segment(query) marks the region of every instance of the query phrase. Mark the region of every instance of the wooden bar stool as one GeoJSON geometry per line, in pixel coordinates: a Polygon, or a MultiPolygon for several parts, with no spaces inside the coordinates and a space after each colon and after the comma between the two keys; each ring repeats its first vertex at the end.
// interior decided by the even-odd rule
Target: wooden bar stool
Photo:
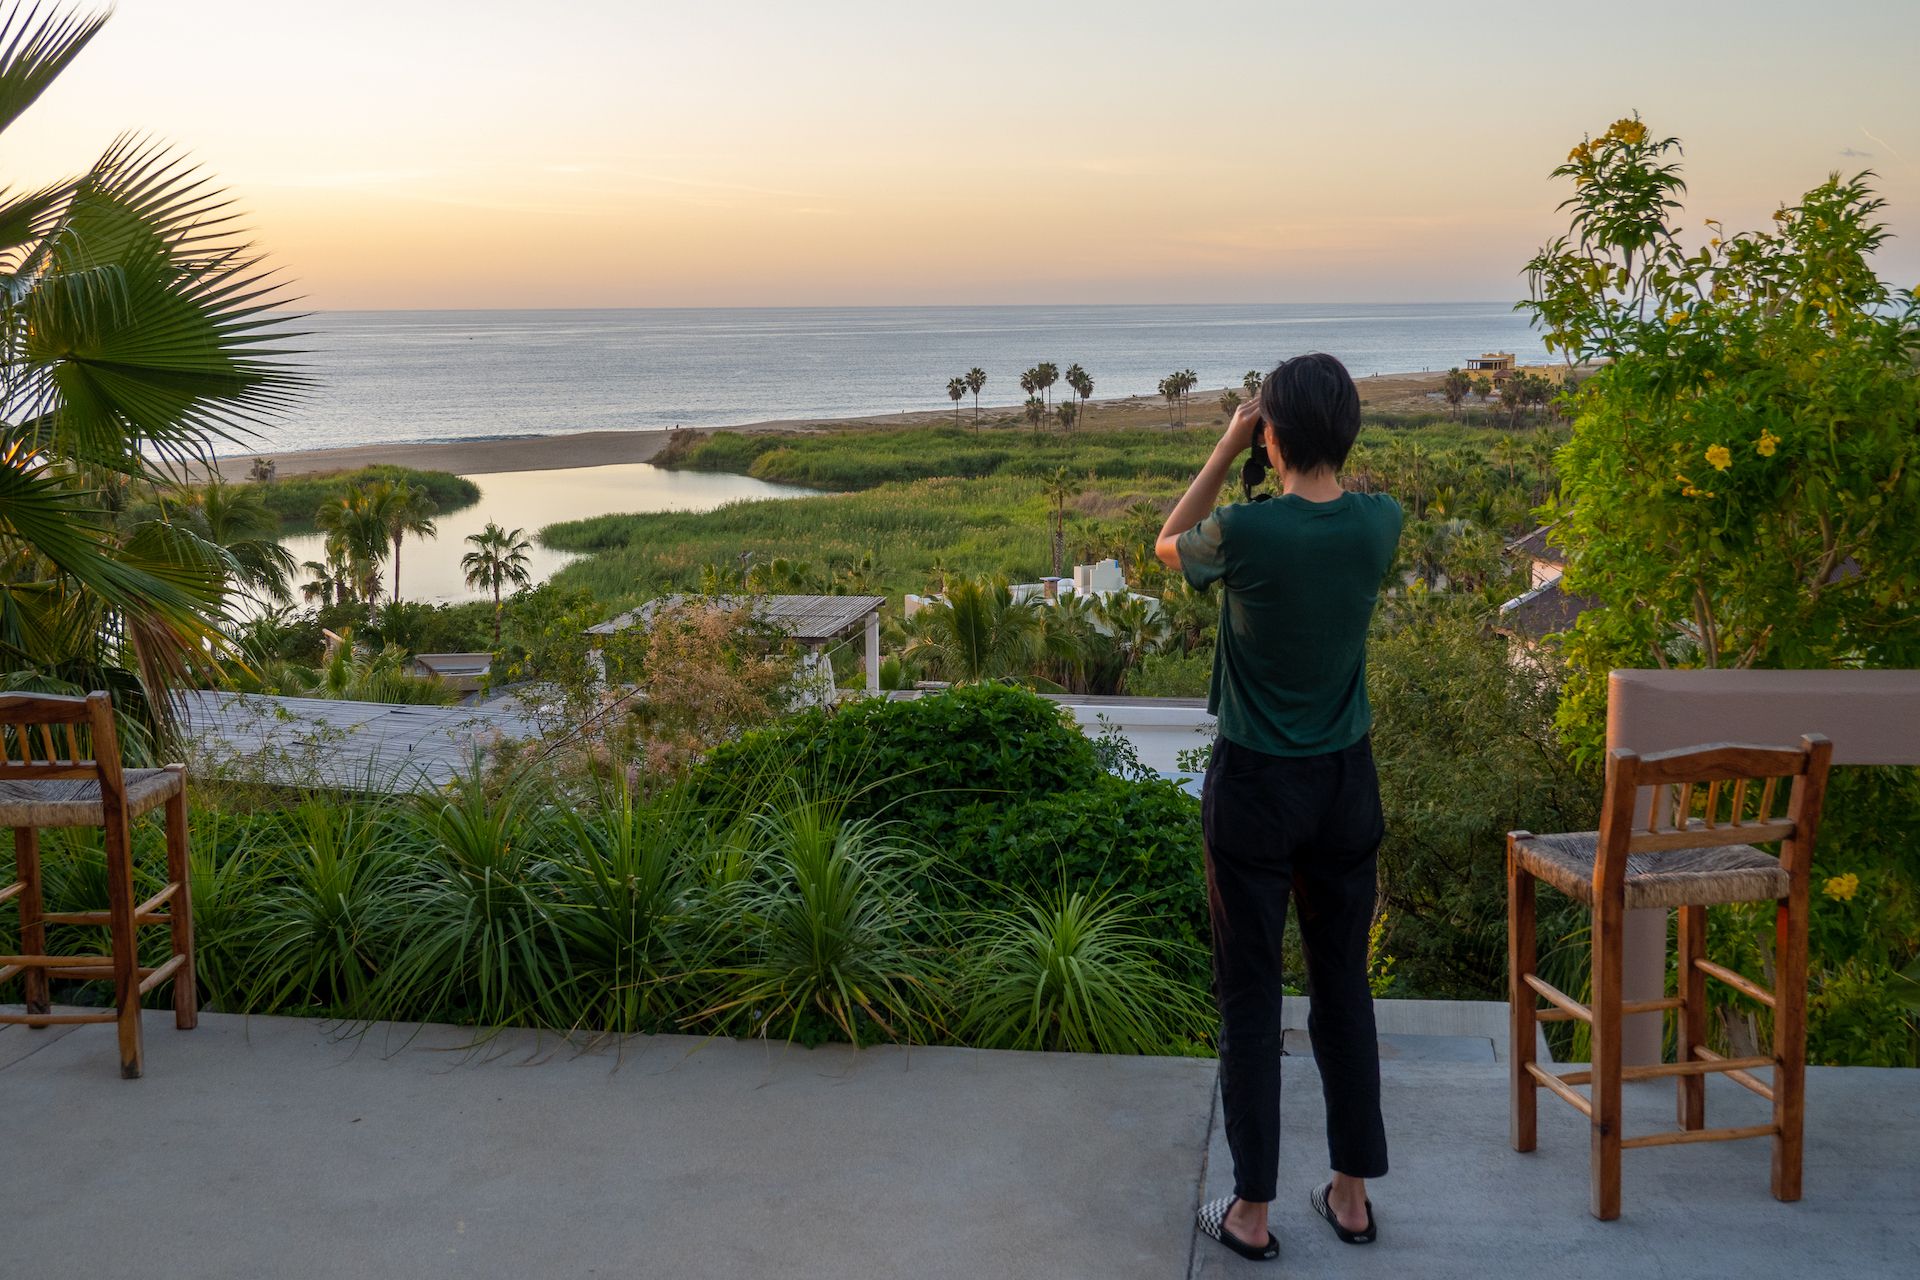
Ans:
{"type": "Polygon", "coordinates": [[[1805,1075],[1805,1022],[1810,866],[1833,749],[1827,738],[1808,734],[1797,749],[1723,744],[1642,756],[1620,748],[1609,753],[1599,831],[1549,835],[1513,832],[1508,837],[1512,1146],[1523,1153],[1536,1146],[1536,1090],[1543,1086],[1591,1119],[1591,1212],[1606,1221],[1620,1214],[1620,1154],[1622,1149],[1772,1136],[1772,1192],[1782,1202],[1800,1199],[1805,1075]],[[1592,1005],[1582,1005],[1535,973],[1535,879],[1587,905],[1592,913],[1592,1005]],[[1769,900],[1776,902],[1775,988],[1771,991],[1705,957],[1708,905],[1769,900]],[[1678,910],[1678,994],[1637,1003],[1622,1000],[1623,926],[1627,909],[1672,907],[1678,910]],[[1772,1054],[1732,1059],[1707,1048],[1706,985],[1709,976],[1774,1010],[1772,1054]],[[1621,1083],[1664,1076],[1677,1078],[1680,1130],[1623,1137],[1621,1083]],[[1769,1125],[1705,1129],[1703,1074],[1718,1071],[1773,1103],[1769,1125]],[[1679,1023],[1677,1062],[1622,1068],[1621,1018],[1676,1009],[1679,1023]],[[1592,1069],[1555,1075],[1534,1061],[1537,1022],[1583,1020],[1591,1027],[1592,1069]],[[1792,779],[1786,817],[1773,818],[1779,781],[1792,779]],[[1643,828],[1634,830],[1641,787],[1652,791],[1643,828]],[[1778,859],[1752,846],[1779,840],[1778,859]],[[1770,1085],[1751,1073],[1771,1067],[1770,1085]]]}
{"type": "Polygon", "coordinates": [[[0,955],[0,986],[18,975],[24,986],[25,1013],[0,1013],[0,1022],[33,1026],[117,1022],[122,1077],[134,1079],[142,1074],[140,996],[172,979],[176,1027],[190,1030],[198,1022],[193,958],[184,766],[122,770],[109,695],[97,691],[84,697],[0,693],[0,825],[13,827],[16,881],[0,888],[0,901],[19,899],[21,955],[0,955]],[[102,827],[109,894],[107,911],[45,912],[37,834],[40,827],[102,827]],[[135,903],[130,821],[164,804],[168,884],[144,902],[135,903]],[[111,1013],[51,1013],[49,981],[56,978],[112,980],[116,1007],[111,1013]],[[109,931],[109,954],[50,954],[45,940],[47,925],[105,925],[109,931]],[[155,969],[138,966],[136,928],[159,923],[170,925],[171,957],[155,969]]]}

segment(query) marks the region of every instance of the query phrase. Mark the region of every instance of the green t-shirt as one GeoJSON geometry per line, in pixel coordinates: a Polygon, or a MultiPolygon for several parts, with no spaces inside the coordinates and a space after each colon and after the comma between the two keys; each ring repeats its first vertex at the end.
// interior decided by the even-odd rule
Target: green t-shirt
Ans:
{"type": "Polygon", "coordinates": [[[1366,635],[1381,586],[1392,565],[1404,518],[1399,504],[1388,495],[1347,492],[1332,501],[1317,504],[1292,495],[1224,506],[1177,539],[1183,574],[1197,590],[1219,581],[1225,589],[1208,705],[1222,736],[1239,745],[1277,756],[1306,756],[1341,750],[1360,740],[1372,726],[1365,679],[1366,635]]]}

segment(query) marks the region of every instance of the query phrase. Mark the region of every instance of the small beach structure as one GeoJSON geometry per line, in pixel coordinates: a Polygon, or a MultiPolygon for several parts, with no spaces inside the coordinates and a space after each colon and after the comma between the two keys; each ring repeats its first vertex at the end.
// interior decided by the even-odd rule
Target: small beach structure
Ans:
{"type": "Polygon", "coordinates": [[[1469,357],[1465,363],[1466,372],[1476,374],[1485,374],[1496,380],[1504,379],[1516,371],[1516,356],[1512,353],[1490,352],[1476,357],[1469,357]]]}
{"type": "Polygon", "coordinates": [[[700,597],[677,593],[655,599],[585,631],[589,637],[610,637],[635,627],[647,627],[659,611],[696,603],[730,611],[749,607],[753,620],[807,649],[809,656],[806,666],[811,671],[823,668],[831,675],[826,656],[857,630],[864,630],[866,691],[880,693],[879,611],[887,601],[883,595],[768,595],[700,597]]]}

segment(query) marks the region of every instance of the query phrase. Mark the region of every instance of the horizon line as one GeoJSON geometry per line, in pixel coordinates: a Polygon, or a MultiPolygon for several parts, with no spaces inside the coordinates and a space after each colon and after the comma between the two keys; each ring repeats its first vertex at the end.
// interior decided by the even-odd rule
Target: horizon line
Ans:
{"type": "Polygon", "coordinates": [[[1517,310],[1520,304],[1499,299],[1453,299],[1389,301],[1316,300],[1293,302],[1198,301],[1166,302],[955,303],[905,303],[664,304],[489,306],[302,307],[298,314],[395,314],[421,312],[557,312],[636,311],[939,310],[1186,307],[1254,308],[1267,307],[1509,306],[1517,310]]]}

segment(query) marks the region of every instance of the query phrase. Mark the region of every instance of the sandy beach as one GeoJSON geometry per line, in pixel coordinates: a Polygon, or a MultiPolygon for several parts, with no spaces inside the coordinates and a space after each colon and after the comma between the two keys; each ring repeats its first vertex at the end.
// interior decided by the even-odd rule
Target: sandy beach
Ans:
{"type": "MultiPolygon", "coordinates": [[[[279,477],[319,474],[381,464],[474,475],[534,470],[578,468],[649,461],[668,442],[671,430],[599,431],[547,435],[349,446],[343,448],[243,455],[220,459],[220,471],[229,479],[244,479],[255,456],[271,457],[279,477]]],[[[954,422],[950,408],[854,418],[771,420],[703,430],[763,432],[806,432],[830,429],[884,429],[954,422]]],[[[1433,409],[1436,403],[1428,399],[1445,375],[1440,372],[1378,375],[1356,379],[1365,404],[1373,408],[1394,411],[1433,409]]],[[[1084,426],[1094,430],[1167,426],[1168,406],[1157,395],[1090,401],[1084,426]]],[[[1223,388],[1193,392],[1187,409],[1189,431],[1224,424],[1219,402],[1223,388]]],[[[981,406],[982,423],[1019,418],[1018,406],[981,406]]],[[[971,406],[964,405],[959,419],[963,427],[972,421],[971,406]]]]}

